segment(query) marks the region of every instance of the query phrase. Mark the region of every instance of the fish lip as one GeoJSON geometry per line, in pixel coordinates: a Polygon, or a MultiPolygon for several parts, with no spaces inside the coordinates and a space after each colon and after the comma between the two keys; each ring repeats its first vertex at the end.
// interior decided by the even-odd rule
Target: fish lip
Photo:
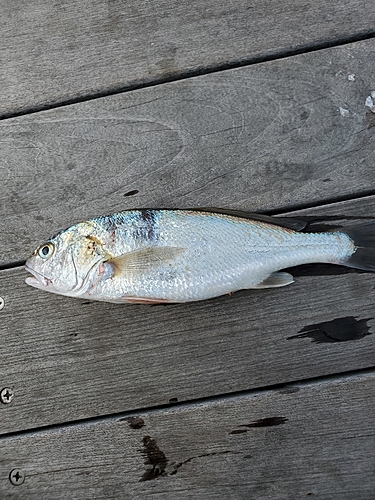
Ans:
{"type": "MultiPolygon", "coordinates": [[[[34,283],[37,283],[45,287],[51,286],[53,283],[51,279],[39,273],[32,268],[26,264],[25,266],[25,270],[31,274],[32,274],[35,280],[34,283]]],[[[31,280],[33,280],[33,278],[28,278],[29,282],[29,284],[31,284],[31,280]]]]}

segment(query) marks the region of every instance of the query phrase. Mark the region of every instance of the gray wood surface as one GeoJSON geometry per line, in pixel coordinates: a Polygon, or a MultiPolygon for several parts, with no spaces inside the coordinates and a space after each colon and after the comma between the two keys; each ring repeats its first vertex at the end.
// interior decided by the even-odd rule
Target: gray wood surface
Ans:
{"type": "Polygon", "coordinates": [[[304,265],[290,270],[297,282],[283,289],[246,291],[199,303],[164,306],[124,306],[83,301],[41,292],[25,285],[26,272],[18,266],[37,245],[59,230],[84,219],[129,208],[214,206],[297,216],[308,221],[307,232],[375,220],[375,116],[364,103],[375,87],[375,13],[372,0],[295,0],[276,2],[233,0],[229,3],[210,0],[141,2],[112,0],[0,2],[0,85],[0,499],[132,499],[299,499],[309,497],[331,500],[374,499],[375,484],[375,338],[374,273],[327,265],[304,265]],[[14,487],[9,479],[17,470],[26,475],[25,483],[14,487]],[[15,397],[9,404],[4,404],[3,388],[10,388],[15,397]]]}
{"type": "MultiPolygon", "coordinates": [[[[5,306],[0,312],[0,381],[14,390],[15,398],[10,405],[0,405],[0,432],[3,433],[168,403],[172,399],[183,401],[374,366],[375,325],[374,296],[375,275],[338,266],[301,266],[292,270],[297,282],[282,289],[238,292],[234,295],[197,303],[164,306],[122,305],[85,301],[51,294],[29,287],[24,282],[27,273],[20,268],[0,272],[0,295],[5,301],[5,306]]],[[[375,196],[304,211],[313,228],[352,224],[359,221],[374,220],[375,196]]]]}
{"type": "Polygon", "coordinates": [[[375,65],[368,63],[374,57],[375,39],[239,69],[198,77],[0,122],[0,265],[26,258],[36,246],[60,229],[90,217],[134,207],[174,207],[215,206],[255,210],[282,210],[375,191],[375,178],[373,160],[375,154],[374,115],[363,104],[375,84],[375,65]],[[339,107],[349,110],[349,116],[341,116],[339,107]],[[355,81],[348,81],[348,74],[356,74],[355,81]],[[133,196],[124,196],[135,190],[140,191],[133,196]]]}
{"type": "Polygon", "coordinates": [[[69,0],[62,3],[40,0],[8,2],[1,0],[1,90],[0,115],[109,91],[153,81],[159,78],[170,78],[180,74],[241,61],[326,42],[374,31],[375,17],[372,0],[330,0],[316,0],[313,5],[307,0],[285,0],[281,2],[232,0],[230,4],[213,0],[162,0],[155,2],[145,2],[110,0],[69,0]]]}
{"type": "Polygon", "coordinates": [[[221,499],[298,500],[311,497],[327,500],[373,500],[375,485],[375,419],[374,415],[375,375],[373,371],[365,374],[305,384],[297,383],[277,390],[260,392],[198,404],[175,407],[168,410],[143,412],[127,416],[1,439],[0,496],[7,499],[119,499],[151,498],[156,499],[221,499]],[[26,474],[25,483],[14,487],[8,479],[9,471],[20,467],[26,474]]]}

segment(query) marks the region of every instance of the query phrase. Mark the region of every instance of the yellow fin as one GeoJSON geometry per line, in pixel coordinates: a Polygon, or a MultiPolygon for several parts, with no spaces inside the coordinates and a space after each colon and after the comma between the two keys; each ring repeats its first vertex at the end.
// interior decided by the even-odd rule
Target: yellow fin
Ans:
{"type": "Polygon", "coordinates": [[[157,267],[176,258],[177,256],[186,251],[186,249],[178,247],[147,247],[124,254],[110,259],[106,262],[113,268],[114,276],[118,276],[122,274],[136,273],[140,273],[148,271],[157,267]]]}

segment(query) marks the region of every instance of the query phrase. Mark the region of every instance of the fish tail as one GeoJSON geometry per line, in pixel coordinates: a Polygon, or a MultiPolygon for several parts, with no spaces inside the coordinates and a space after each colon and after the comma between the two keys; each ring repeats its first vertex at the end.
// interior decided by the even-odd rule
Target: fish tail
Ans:
{"type": "Polygon", "coordinates": [[[346,266],[371,271],[375,271],[375,222],[368,222],[358,225],[340,229],[340,232],[345,234],[350,237],[355,247],[354,251],[347,260],[343,261],[342,264],[346,266]]]}

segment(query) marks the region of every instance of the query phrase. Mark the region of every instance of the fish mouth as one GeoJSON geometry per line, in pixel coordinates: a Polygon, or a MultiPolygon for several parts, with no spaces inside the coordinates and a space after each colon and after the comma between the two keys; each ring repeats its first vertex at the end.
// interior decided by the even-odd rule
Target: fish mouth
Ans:
{"type": "Polygon", "coordinates": [[[53,283],[51,279],[39,273],[27,265],[25,265],[25,270],[34,276],[30,277],[27,277],[25,281],[27,282],[25,283],[36,288],[43,288],[50,287],[54,284],[53,283]]]}

